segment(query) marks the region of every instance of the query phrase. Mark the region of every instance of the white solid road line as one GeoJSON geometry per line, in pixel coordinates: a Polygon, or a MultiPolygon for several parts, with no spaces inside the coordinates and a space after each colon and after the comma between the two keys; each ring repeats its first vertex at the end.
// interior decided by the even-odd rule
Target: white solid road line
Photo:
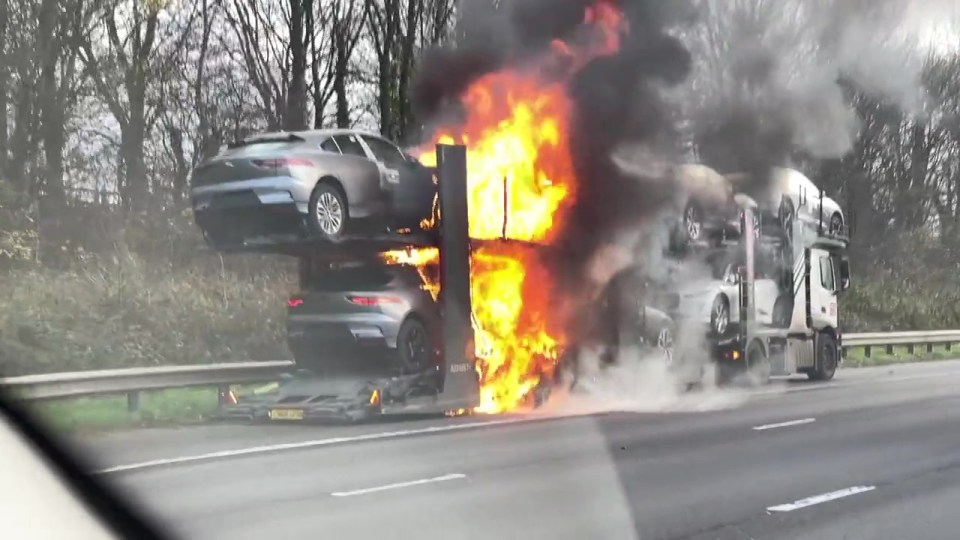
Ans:
{"type": "Polygon", "coordinates": [[[340,444],[395,438],[414,435],[467,430],[491,426],[515,424],[534,421],[539,419],[525,417],[486,421],[388,432],[375,433],[346,437],[342,437],[254,447],[234,450],[228,450],[188,456],[153,460],[110,467],[97,471],[93,474],[102,474],[206,461],[232,457],[260,454],[288,450],[328,446],[340,444]]]}
{"type": "Polygon", "coordinates": [[[862,493],[868,492],[876,489],[875,486],[856,486],[803,499],[791,503],[772,506],[767,508],[767,512],[788,512],[807,507],[862,493]]]}
{"type": "Polygon", "coordinates": [[[751,428],[756,431],[760,431],[779,428],[806,424],[810,423],[815,422],[815,418],[809,417],[811,418],[806,418],[778,423],[762,425],[751,428]]]}
{"type": "Polygon", "coordinates": [[[397,483],[380,486],[349,491],[337,492],[330,493],[335,497],[345,497],[372,493],[389,490],[402,488],[426,484],[461,479],[465,479],[467,475],[459,473],[454,473],[436,477],[397,483]]]}

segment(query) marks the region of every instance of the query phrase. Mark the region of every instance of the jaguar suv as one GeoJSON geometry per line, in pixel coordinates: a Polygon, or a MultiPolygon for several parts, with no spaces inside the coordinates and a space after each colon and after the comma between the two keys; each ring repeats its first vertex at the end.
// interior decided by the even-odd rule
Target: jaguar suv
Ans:
{"type": "Polygon", "coordinates": [[[314,238],[336,241],[358,230],[401,231],[414,229],[432,215],[437,188],[433,171],[389,141],[377,135],[358,131],[338,129],[259,134],[230,145],[192,171],[190,181],[193,208],[196,221],[208,243],[217,250],[241,247],[250,242],[279,237],[314,238]]]}

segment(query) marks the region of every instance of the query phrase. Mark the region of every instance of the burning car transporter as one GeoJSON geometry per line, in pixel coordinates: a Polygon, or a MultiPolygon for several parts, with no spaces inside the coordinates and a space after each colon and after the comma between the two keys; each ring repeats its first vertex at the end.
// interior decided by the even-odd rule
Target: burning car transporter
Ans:
{"type": "MultiPolygon", "coordinates": [[[[224,407],[222,416],[255,420],[361,419],[382,414],[489,412],[491,377],[484,378],[485,333],[475,320],[471,294],[476,292],[471,266],[485,263],[476,257],[477,247],[499,241],[470,239],[466,151],[463,146],[438,145],[434,204],[421,229],[389,230],[334,237],[314,229],[308,218],[277,237],[263,229],[220,249],[291,255],[301,260],[301,289],[310,289],[317,280],[340,312],[332,313],[305,293],[289,299],[288,339],[299,369],[284,377],[277,393],[243,400],[224,407]],[[399,266],[414,268],[413,288],[423,288],[420,301],[391,288],[370,287],[362,270],[399,266]],[[345,341],[355,345],[368,340],[391,345],[391,360],[376,362],[383,357],[361,348],[337,348],[345,341]],[[358,278],[357,285],[344,287],[323,283],[334,275],[310,271],[318,262],[321,268],[338,268],[341,274],[358,278]]],[[[719,382],[728,382],[749,371],[764,383],[769,376],[803,373],[820,380],[832,378],[840,358],[839,294],[850,285],[844,230],[823,222],[781,214],[778,218],[746,196],[737,195],[738,235],[724,228],[721,235],[708,243],[689,236],[682,250],[670,251],[676,261],[704,251],[740,254],[722,278],[735,293],[735,309],[715,312],[710,298],[698,303],[709,306],[709,360],[716,362],[719,382]],[[771,292],[758,285],[758,262],[772,254],[775,259],[771,292]],[[775,299],[772,317],[758,317],[758,291],[765,305],[775,299]]],[[[600,336],[614,358],[624,336],[638,344],[656,349],[672,367],[684,367],[685,384],[697,382],[704,373],[687,369],[691,364],[674,358],[675,322],[691,316],[681,308],[680,293],[673,305],[650,306],[630,266],[612,279],[597,305],[600,325],[611,324],[600,336]]],[[[255,180],[243,179],[241,188],[253,205],[235,206],[236,192],[221,191],[194,205],[198,223],[203,231],[241,213],[245,216],[270,217],[277,207],[271,202],[264,204],[255,180]]],[[[549,371],[523,375],[519,398],[536,406],[545,402],[564,368],[571,355],[553,351],[533,351],[551,357],[549,371]]],[[[578,343],[571,343],[564,349],[575,358],[578,343]]],[[[688,230],[688,212],[681,214],[681,229],[688,230]]]]}

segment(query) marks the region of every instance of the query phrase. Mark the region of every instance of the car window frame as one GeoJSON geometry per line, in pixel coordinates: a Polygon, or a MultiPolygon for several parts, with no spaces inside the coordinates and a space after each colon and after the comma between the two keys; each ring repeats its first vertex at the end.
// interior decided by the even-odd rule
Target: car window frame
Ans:
{"type": "Polygon", "coordinates": [[[372,159],[370,151],[359,134],[351,133],[339,133],[331,136],[331,137],[337,145],[341,152],[342,157],[343,156],[357,157],[367,159],[372,159]],[[352,137],[356,138],[356,142],[359,146],[362,154],[348,153],[344,151],[344,146],[338,139],[339,137],[348,138],[352,137]]]}
{"type": "Polygon", "coordinates": [[[331,135],[323,139],[318,143],[317,147],[324,151],[334,153],[340,155],[344,155],[341,149],[334,136],[331,135]],[[325,149],[324,145],[329,142],[332,143],[336,150],[325,149]]]}
{"type": "Polygon", "coordinates": [[[383,138],[365,134],[360,134],[359,137],[365,143],[368,150],[372,153],[375,160],[388,167],[397,168],[408,162],[404,153],[398,146],[383,138]],[[386,145],[394,150],[398,161],[395,163],[391,163],[385,160],[382,160],[375,148],[375,146],[369,141],[374,141],[386,145]]]}

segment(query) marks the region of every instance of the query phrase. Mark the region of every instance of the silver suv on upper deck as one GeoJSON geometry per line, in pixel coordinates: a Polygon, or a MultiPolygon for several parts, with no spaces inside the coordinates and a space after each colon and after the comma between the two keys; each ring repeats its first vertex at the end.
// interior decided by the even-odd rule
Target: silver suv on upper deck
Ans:
{"type": "Polygon", "coordinates": [[[259,134],[229,145],[213,158],[199,165],[191,174],[191,193],[195,218],[207,241],[217,250],[243,246],[248,240],[283,235],[340,240],[347,234],[358,232],[361,224],[370,225],[369,230],[382,232],[418,228],[421,222],[432,215],[436,188],[433,172],[389,141],[377,135],[354,130],[337,129],[259,134]]]}

